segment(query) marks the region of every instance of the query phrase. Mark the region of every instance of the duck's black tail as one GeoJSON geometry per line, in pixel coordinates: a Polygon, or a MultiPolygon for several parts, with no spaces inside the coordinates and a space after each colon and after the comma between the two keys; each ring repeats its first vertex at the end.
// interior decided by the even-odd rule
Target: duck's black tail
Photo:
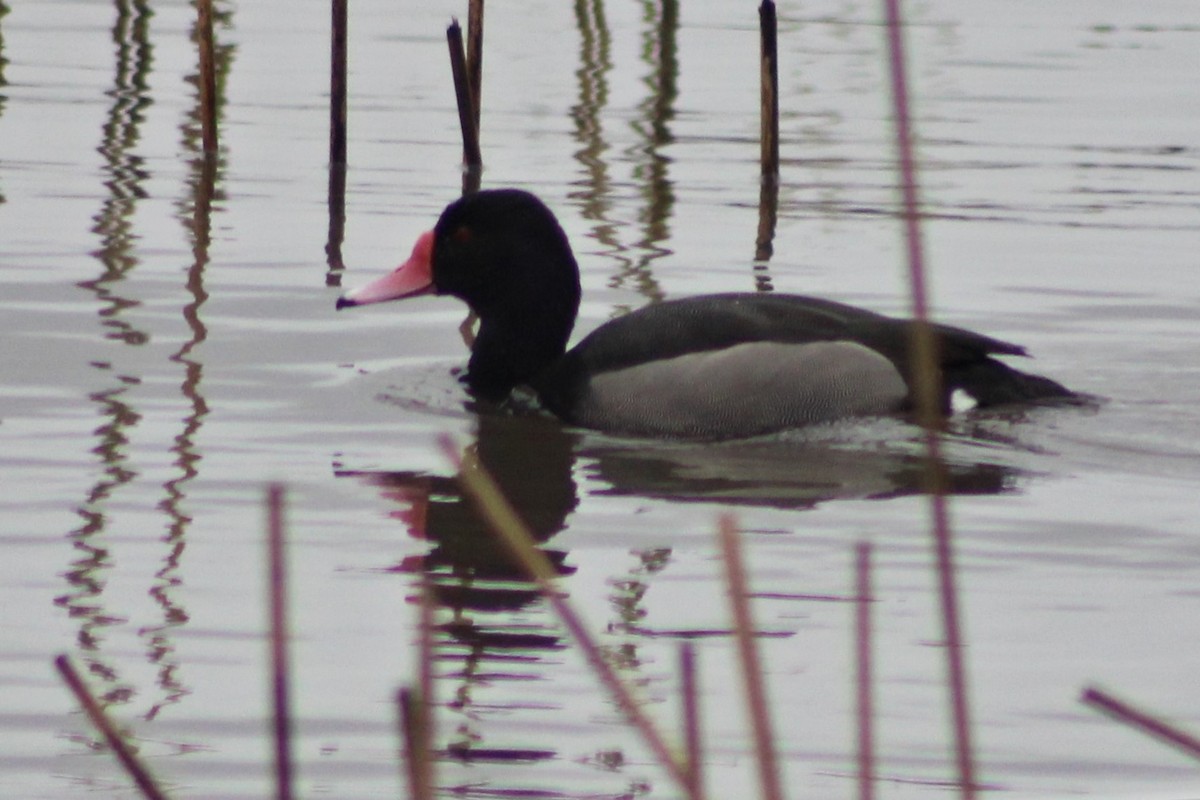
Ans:
{"type": "Polygon", "coordinates": [[[1084,401],[1081,396],[1053,380],[1042,376],[1019,371],[994,358],[986,358],[963,364],[946,366],[943,373],[947,400],[957,389],[965,392],[981,407],[1040,401],[1078,403],[1084,401]]]}

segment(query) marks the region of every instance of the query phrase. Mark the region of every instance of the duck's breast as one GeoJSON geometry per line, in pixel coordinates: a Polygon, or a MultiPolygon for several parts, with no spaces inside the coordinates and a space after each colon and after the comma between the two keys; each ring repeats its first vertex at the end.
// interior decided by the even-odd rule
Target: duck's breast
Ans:
{"type": "Polygon", "coordinates": [[[866,346],[848,340],[800,343],[762,342],[743,343],[717,350],[690,353],[588,375],[569,415],[571,422],[585,427],[636,435],[700,438],[732,438],[749,436],[849,417],[888,413],[900,409],[908,393],[906,384],[890,360],[866,346]]]}

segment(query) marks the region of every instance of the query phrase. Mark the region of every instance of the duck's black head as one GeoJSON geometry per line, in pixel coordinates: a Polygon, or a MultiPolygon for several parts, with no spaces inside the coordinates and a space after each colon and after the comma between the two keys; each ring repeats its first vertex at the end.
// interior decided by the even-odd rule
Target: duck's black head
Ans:
{"type": "Polygon", "coordinates": [[[454,295],[468,303],[484,320],[490,315],[533,310],[540,307],[546,311],[569,311],[572,324],[580,297],[579,271],[566,236],[550,209],[535,196],[519,189],[481,191],[452,202],[442,213],[433,231],[432,279],[438,293],[454,295]]]}
{"type": "Polygon", "coordinates": [[[420,236],[409,259],[395,271],[338,299],[338,308],[381,302],[432,292],[454,296],[466,302],[480,318],[480,328],[468,367],[467,383],[478,394],[491,398],[502,398],[517,385],[527,382],[563,355],[578,310],[580,289],[578,268],[566,236],[550,209],[531,193],[513,189],[482,191],[456,200],[443,211],[433,230],[420,236]]]}

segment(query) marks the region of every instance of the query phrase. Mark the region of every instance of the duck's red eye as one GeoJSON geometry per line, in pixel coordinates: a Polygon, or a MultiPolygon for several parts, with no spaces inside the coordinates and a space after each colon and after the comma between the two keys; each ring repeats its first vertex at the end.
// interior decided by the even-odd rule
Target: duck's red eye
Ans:
{"type": "Polygon", "coordinates": [[[451,235],[451,238],[460,243],[468,243],[473,237],[473,231],[468,227],[464,225],[455,229],[451,235]]]}

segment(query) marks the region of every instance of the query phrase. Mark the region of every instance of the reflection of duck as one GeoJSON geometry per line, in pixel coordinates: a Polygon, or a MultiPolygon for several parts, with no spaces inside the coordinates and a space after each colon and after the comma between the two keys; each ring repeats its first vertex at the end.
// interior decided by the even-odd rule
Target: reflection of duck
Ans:
{"type": "MultiPolygon", "coordinates": [[[[524,571],[512,560],[461,491],[456,479],[423,473],[402,471],[365,473],[349,470],[337,474],[364,478],[383,489],[384,494],[403,506],[394,516],[404,522],[413,536],[428,540],[432,549],[423,557],[401,565],[401,571],[425,570],[448,579],[438,583],[439,599],[456,608],[497,610],[522,606],[538,595],[535,589],[524,585],[524,571]]],[[[574,436],[563,429],[559,422],[545,416],[517,416],[493,413],[480,415],[477,444],[478,457],[516,508],[538,542],[544,542],[565,528],[565,521],[578,503],[572,473],[574,436]]],[[[545,548],[546,556],[566,575],[574,570],[563,564],[566,553],[545,548]]]]}
{"type": "MultiPolygon", "coordinates": [[[[551,539],[566,528],[578,503],[577,475],[588,493],[802,509],[835,497],[882,497],[917,492],[922,482],[915,444],[907,454],[893,445],[881,452],[879,432],[867,425],[868,440],[853,434],[839,441],[817,435],[794,441],[786,437],[727,443],[648,443],[575,433],[545,414],[507,414],[491,408],[478,415],[477,454],[529,527],[560,574],[571,574],[566,550],[553,548],[551,539]]],[[[403,560],[397,572],[429,575],[442,621],[435,627],[438,671],[454,685],[450,710],[459,723],[444,752],[456,760],[535,761],[559,756],[553,749],[506,746],[513,717],[531,708],[524,687],[552,672],[566,645],[558,628],[537,608],[538,594],[487,529],[454,479],[414,472],[339,472],[369,481],[400,506],[393,514],[413,535],[429,541],[428,554],[403,560]],[[493,728],[485,723],[489,713],[502,714],[503,727],[493,728]],[[486,693],[486,703],[474,695],[486,693]]],[[[947,470],[951,491],[986,493],[1002,491],[1013,482],[1014,470],[952,454],[947,470]]],[[[889,442],[898,428],[913,428],[886,420],[889,442]]]]}
{"type": "MultiPolygon", "coordinates": [[[[576,475],[583,476],[585,493],[598,497],[644,497],[679,502],[707,502],[798,510],[836,499],[882,499],[916,494],[926,490],[926,465],[916,428],[898,421],[882,420],[866,425],[837,425],[785,436],[725,442],[667,442],[657,443],[575,433],[544,414],[509,414],[489,409],[478,414],[477,455],[541,543],[567,528],[567,520],[578,504],[576,475]]],[[[453,478],[409,471],[363,472],[348,470],[338,474],[368,479],[404,508],[393,515],[405,523],[413,536],[428,540],[433,548],[424,560],[425,568],[478,578],[505,581],[505,594],[523,574],[488,530],[453,478]]],[[[952,435],[944,448],[946,488],[952,494],[993,494],[1010,490],[1025,470],[1013,464],[1027,448],[1019,442],[993,442],[952,435]]],[[[490,598],[485,605],[492,608],[520,606],[534,595],[520,591],[490,598]]],[[[548,557],[567,574],[564,551],[546,549],[548,557]]]]}
{"type": "MultiPolygon", "coordinates": [[[[883,499],[921,493],[927,485],[927,464],[916,441],[896,443],[894,428],[905,428],[910,436],[914,431],[898,422],[884,425],[889,436],[887,447],[876,431],[868,430],[869,440],[858,431],[847,431],[845,439],[827,436],[761,439],[716,443],[679,443],[656,448],[611,441],[584,442],[578,449],[582,474],[598,479],[595,495],[661,498],[677,502],[711,502],[732,505],[803,509],[834,499],[883,499]]],[[[951,494],[995,494],[1012,489],[1020,473],[1019,469],[978,459],[974,444],[961,453],[950,446],[943,472],[951,494]]]]}
{"type": "MultiPolygon", "coordinates": [[[[454,479],[413,472],[342,472],[337,474],[369,480],[402,507],[392,515],[404,523],[413,536],[429,540],[430,550],[424,556],[406,558],[395,570],[409,574],[427,573],[442,619],[436,627],[436,651],[439,671],[455,685],[449,704],[458,723],[444,753],[457,761],[529,762],[551,759],[558,755],[554,749],[495,746],[494,737],[484,733],[483,718],[498,711],[507,717],[529,709],[519,700],[510,705],[496,698],[496,687],[511,683],[522,686],[542,677],[557,653],[566,647],[563,636],[549,617],[534,610],[540,595],[500,543],[492,536],[454,479]],[[472,694],[489,690],[490,703],[477,703],[472,694]]],[[[561,424],[547,416],[516,416],[494,413],[480,416],[476,453],[509,499],[515,504],[537,541],[544,542],[562,530],[577,502],[572,473],[572,447],[577,437],[563,430],[561,424]]],[[[559,574],[572,574],[564,550],[542,549],[559,574]]]]}
{"type": "MultiPolygon", "coordinates": [[[[742,437],[846,417],[886,414],[905,410],[910,405],[910,323],[831,301],[793,295],[729,293],[656,303],[603,325],[568,352],[566,348],[580,300],[579,272],[566,237],[550,210],[530,193],[499,189],[466,196],[448,206],[433,230],[420,237],[409,260],[394,272],[340,298],[338,308],[402,298],[434,291],[463,299],[481,319],[465,380],[475,395],[499,401],[522,383],[532,386],[546,407],[568,423],[612,432],[669,437],[712,438],[742,437]]],[[[946,409],[952,393],[962,390],[981,406],[1074,395],[1052,380],[1011,369],[993,356],[1025,354],[1021,347],[958,328],[935,325],[946,409]]]]}

